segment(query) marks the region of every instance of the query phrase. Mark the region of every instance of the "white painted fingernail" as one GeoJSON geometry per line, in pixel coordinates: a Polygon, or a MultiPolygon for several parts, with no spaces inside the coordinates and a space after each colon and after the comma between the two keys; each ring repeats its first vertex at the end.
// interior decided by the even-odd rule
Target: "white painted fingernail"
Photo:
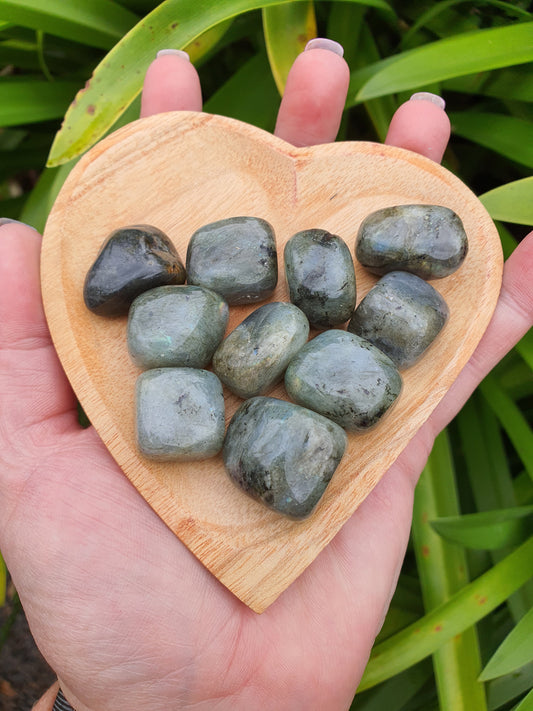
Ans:
{"type": "Polygon", "coordinates": [[[420,92],[413,94],[410,98],[410,100],[415,100],[428,101],[434,104],[443,110],[445,109],[446,104],[444,99],[438,95],[428,92],[420,92]]]}
{"type": "Polygon", "coordinates": [[[182,50],[176,49],[162,49],[157,52],[157,58],[168,55],[173,55],[178,56],[189,61],[191,60],[188,53],[182,50]]]}
{"type": "Polygon", "coordinates": [[[6,224],[12,224],[10,223],[18,224],[26,226],[28,226],[27,224],[18,220],[13,219],[9,218],[4,218],[0,217],[0,226],[2,226],[6,224]]]}
{"type": "Polygon", "coordinates": [[[343,57],[344,49],[342,45],[336,41],[325,38],[314,38],[308,42],[306,46],[304,51],[316,49],[323,49],[334,52],[336,54],[341,57],[343,57]]]}

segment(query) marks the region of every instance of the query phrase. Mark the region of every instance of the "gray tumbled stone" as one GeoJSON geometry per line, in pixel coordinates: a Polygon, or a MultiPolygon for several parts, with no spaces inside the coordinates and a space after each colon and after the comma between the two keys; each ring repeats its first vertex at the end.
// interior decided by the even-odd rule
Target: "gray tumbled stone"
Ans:
{"type": "Polygon", "coordinates": [[[428,283],[415,275],[405,272],[390,272],[381,278],[358,305],[348,326],[348,331],[367,339],[391,358],[398,368],[405,368],[414,364],[422,355],[435,339],[447,321],[449,310],[443,297],[428,283]]]}
{"type": "Polygon", "coordinates": [[[295,519],[302,519],[310,514],[322,496],[345,451],[347,440],[345,432],[336,424],[314,412],[285,401],[272,398],[257,397],[246,401],[235,413],[228,428],[223,450],[224,464],[232,480],[246,493],[275,511],[295,519]]]}
{"type": "Polygon", "coordinates": [[[136,415],[137,441],[139,449],[145,457],[159,461],[183,461],[209,458],[218,453],[223,445],[225,424],[224,413],[224,401],[221,383],[212,372],[189,368],[160,368],[143,372],[138,378],[136,386],[136,415]]]}
{"type": "Polygon", "coordinates": [[[425,279],[445,277],[454,272],[463,262],[468,250],[468,242],[462,221],[454,211],[443,206],[414,204],[397,206],[381,209],[366,217],[360,227],[356,242],[355,254],[359,262],[371,272],[381,275],[391,271],[407,271],[425,279]]]}
{"type": "Polygon", "coordinates": [[[224,384],[240,397],[247,398],[262,394],[269,388],[280,381],[289,362],[306,342],[309,334],[309,323],[302,311],[292,304],[279,302],[273,302],[260,307],[253,312],[226,337],[215,353],[213,359],[213,369],[224,384]]]}
{"type": "Polygon", "coordinates": [[[173,243],[162,231],[151,225],[133,225],[115,230],[111,233],[102,246],[85,279],[83,296],[87,308],[101,316],[117,316],[126,315],[134,298],[143,292],[161,285],[174,284],[184,284],[186,277],[185,268],[173,243]]]}
{"type": "Polygon", "coordinates": [[[229,304],[245,304],[262,301],[271,295],[277,283],[278,274],[276,245],[274,232],[270,224],[264,220],[253,217],[235,217],[222,220],[203,226],[194,233],[189,242],[186,261],[188,283],[203,286],[213,290],[222,295],[229,304]]]}
{"type": "Polygon", "coordinates": [[[196,286],[183,286],[160,287],[146,292],[137,297],[131,307],[128,320],[127,337],[129,353],[136,365],[145,369],[161,367],[182,367],[202,368],[208,365],[216,349],[224,336],[228,320],[228,306],[221,296],[212,291],[196,286]]]}
{"type": "Polygon", "coordinates": [[[297,233],[290,238],[284,249],[285,270],[291,301],[305,313],[311,325],[317,328],[329,328],[337,326],[347,321],[355,308],[356,298],[356,284],[353,260],[348,247],[340,237],[321,229],[309,229],[297,233]]]}
{"type": "Polygon", "coordinates": [[[400,393],[402,385],[401,377],[392,361],[372,344],[356,335],[340,330],[333,329],[322,333],[305,345],[290,363],[285,375],[285,386],[290,398],[297,403],[318,412],[350,431],[363,430],[375,425],[396,400],[400,393]]]}

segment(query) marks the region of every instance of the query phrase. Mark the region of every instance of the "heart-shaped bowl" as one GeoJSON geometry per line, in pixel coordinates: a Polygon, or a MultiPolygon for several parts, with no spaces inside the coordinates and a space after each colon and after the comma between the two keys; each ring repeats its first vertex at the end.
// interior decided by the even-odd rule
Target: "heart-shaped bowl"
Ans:
{"type": "MultiPolygon", "coordinates": [[[[255,127],[224,117],[199,113],[173,112],[139,120],[114,133],[90,150],[72,171],[54,205],[45,229],[42,254],[42,285],[44,305],[52,337],[67,376],[88,417],[115,460],[156,513],[211,572],[240,599],[257,612],[263,611],[316,557],[374,487],[441,400],[473,352],[492,315],[501,286],[502,258],[499,236],[489,216],[474,194],[454,175],[428,159],[406,150],[367,142],[343,142],[299,149],[255,127]],[[139,223],[153,224],[168,234],[184,259],[190,235],[204,224],[234,216],[257,216],[270,221],[277,235],[280,280],[271,300],[289,301],[283,270],[283,246],[296,231],[320,227],[341,236],[352,250],[360,223],[370,213],[382,207],[413,203],[438,204],[451,208],[462,218],[469,240],[469,253],[457,273],[432,282],[448,303],[451,315],[443,331],[418,363],[403,372],[404,386],[398,402],[375,428],[363,434],[350,434],[346,453],[315,512],[307,519],[297,523],[263,507],[234,486],[225,472],[221,455],[201,462],[155,463],[145,459],[137,452],[135,434],[134,384],[140,371],[130,361],[126,340],[126,318],[106,319],[89,312],[83,302],[83,281],[105,237],[116,228],[139,223]]],[[[358,302],[378,279],[356,264],[358,302]]],[[[229,332],[255,307],[230,307],[229,332]]],[[[227,391],[225,395],[227,423],[242,401],[227,391]]],[[[287,399],[282,384],[267,394],[287,399]]]]}

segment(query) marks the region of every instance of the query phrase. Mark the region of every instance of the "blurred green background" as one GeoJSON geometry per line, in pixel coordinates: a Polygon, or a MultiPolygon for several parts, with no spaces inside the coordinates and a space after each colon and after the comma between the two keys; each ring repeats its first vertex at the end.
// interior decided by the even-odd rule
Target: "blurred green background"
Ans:
{"type": "MultiPolygon", "coordinates": [[[[325,36],[341,42],[351,70],[351,84],[339,139],[382,141],[395,108],[415,91],[430,91],[444,96],[452,123],[452,138],[443,163],[478,195],[497,224],[506,257],[533,225],[533,18],[530,2],[442,0],[311,2],[271,2],[264,0],[87,0],[0,0],[0,215],[25,221],[42,230],[56,195],[78,157],[106,133],[138,117],[143,74],[159,48],[186,48],[200,73],[206,111],[231,116],[272,131],[290,64],[312,36],[325,36]]],[[[396,593],[352,707],[358,711],[524,711],[533,709],[533,437],[530,425],[533,400],[533,338],[530,332],[484,381],[455,420],[438,439],[417,489],[411,540],[396,593]]],[[[0,606],[5,600],[6,570],[0,557],[0,606]]],[[[0,647],[9,636],[12,614],[0,630],[0,647]]]]}

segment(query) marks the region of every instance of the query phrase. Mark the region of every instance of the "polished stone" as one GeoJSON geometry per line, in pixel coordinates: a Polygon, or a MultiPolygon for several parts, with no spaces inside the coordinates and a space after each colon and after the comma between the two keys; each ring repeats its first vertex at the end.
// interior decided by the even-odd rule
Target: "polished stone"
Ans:
{"type": "Polygon", "coordinates": [[[223,446],[225,424],[222,385],[216,376],[211,372],[189,368],[161,368],[146,371],[139,376],[136,385],[136,415],[137,441],[140,452],[147,458],[159,461],[183,461],[209,458],[217,454],[223,446]]]}
{"type": "Polygon", "coordinates": [[[222,220],[203,226],[193,234],[189,243],[186,262],[187,267],[188,283],[204,286],[221,294],[229,304],[247,304],[264,300],[271,295],[277,283],[278,274],[276,245],[274,232],[270,224],[264,220],[253,217],[235,217],[222,220]]]}
{"type": "Polygon", "coordinates": [[[181,285],[160,287],[144,293],[137,297],[131,307],[128,319],[127,338],[129,352],[132,359],[137,366],[145,369],[163,367],[179,367],[204,368],[209,364],[215,351],[222,340],[227,326],[229,310],[227,305],[221,296],[214,292],[197,286],[181,285]]]}
{"type": "Polygon", "coordinates": [[[184,284],[186,277],[185,268],[172,242],[162,231],[150,225],[135,225],[115,230],[106,240],[86,276],[83,295],[86,306],[95,313],[105,316],[115,316],[126,315],[134,298],[145,291],[158,286],[170,284],[184,284]]]}
{"type": "Polygon", "coordinates": [[[450,275],[464,262],[468,249],[468,242],[462,221],[454,211],[446,207],[434,205],[402,205],[378,210],[367,217],[362,223],[357,236],[355,253],[359,262],[371,272],[381,275],[391,271],[407,271],[425,279],[440,278],[450,275]]]}
{"type": "Polygon", "coordinates": [[[336,424],[314,412],[285,401],[272,398],[258,397],[245,401],[234,415],[228,428],[223,450],[224,463],[231,478],[244,492],[274,510],[291,518],[300,519],[307,517],[313,510],[322,496],[345,451],[347,440],[345,432],[336,424]]]}
{"type": "Polygon", "coordinates": [[[449,309],[443,297],[428,283],[415,275],[405,272],[390,272],[381,278],[358,305],[348,326],[348,331],[365,338],[389,356],[399,369],[413,365],[423,354],[439,334],[448,319],[449,309]]]}
{"type": "Polygon", "coordinates": [[[229,389],[242,398],[249,398],[263,393],[280,381],[289,362],[306,342],[309,334],[309,323],[302,311],[292,304],[279,302],[274,302],[263,305],[254,311],[225,338],[215,353],[213,359],[213,370],[229,389]]]}
{"type": "Polygon", "coordinates": [[[312,326],[323,329],[335,327],[346,322],[350,317],[355,307],[356,299],[356,284],[353,260],[348,247],[340,237],[321,229],[309,229],[293,235],[286,244],[284,252],[285,271],[290,294],[290,300],[306,314],[312,326]]]}
{"type": "Polygon", "coordinates": [[[290,398],[295,402],[318,412],[350,431],[364,430],[376,424],[398,398],[402,385],[402,379],[393,363],[388,357],[369,342],[351,333],[341,330],[332,329],[321,333],[305,345],[290,363],[285,374],[285,387],[290,398]]]}

